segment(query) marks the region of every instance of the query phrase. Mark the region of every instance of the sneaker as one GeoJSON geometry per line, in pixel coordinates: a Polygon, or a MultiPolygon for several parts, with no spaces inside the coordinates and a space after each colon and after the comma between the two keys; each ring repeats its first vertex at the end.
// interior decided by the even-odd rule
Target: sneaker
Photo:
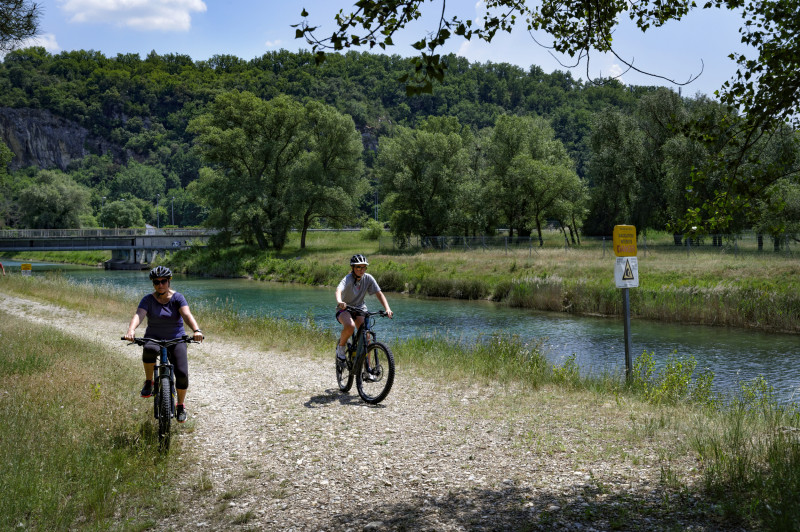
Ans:
{"type": "Polygon", "coordinates": [[[346,346],[343,346],[337,345],[336,350],[336,355],[337,359],[344,360],[346,357],[346,346]]]}
{"type": "Polygon", "coordinates": [[[178,404],[176,408],[176,418],[179,423],[183,423],[186,421],[187,417],[187,412],[185,406],[181,404],[178,404]]]}
{"type": "Polygon", "coordinates": [[[341,346],[337,345],[336,350],[336,366],[338,371],[343,371],[346,364],[346,346],[341,346]]]}
{"type": "Polygon", "coordinates": [[[143,387],[141,391],[141,397],[144,398],[148,398],[152,396],[153,389],[152,382],[153,381],[147,380],[146,380],[143,387]]]}

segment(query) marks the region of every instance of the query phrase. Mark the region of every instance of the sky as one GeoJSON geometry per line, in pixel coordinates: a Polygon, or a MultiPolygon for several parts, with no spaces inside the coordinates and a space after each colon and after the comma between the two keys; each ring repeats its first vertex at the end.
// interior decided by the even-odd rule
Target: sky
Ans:
{"type": "MultiPolygon", "coordinates": [[[[296,2],[281,0],[38,0],[44,10],[37,44],[54,53],[72,50],[96,50],[111,58],[118,53],[138,53],[142,58],[152,51],[161,54],[185,54],[196,60],[205,60],[217,54],[229,54],[248,60],[282,48],[291,51],[310,50],[310,45],[295,37],[295,29],[290,26],[300,22],[303,7],[309,12],[309,23],[320,28],[318,35],[328,35],[334,29],[334,16],[339,10],[350,11],[355,0],[303,0],[296,2]]],[[[732,51],[744,52],[738,32],[741,22],[739,14],[718,10],[692,12],[683,20],[643,34],[625,19],[613,37],[619,55],[641,69],[682,84],[702,72],[698,79],[680,89],[684,96],[711,95],[736,73],[736,65],[728,56],[732,51]]],[[[570,57],[555,58],[520,25],[511,35],[499,31],[491,44],[454,37],[442,53],[455,53],[473,62],[512,63],[526,70],[533,64],[548,72],[570,70],[575,78],[587,80],[587,63],[570,69],[570,57]]],[[[678,85],[670,81],[629,71],[614,57],[594,54],[588,68],[591,78],[618,76],[624,84],[661,85],[678,90],[678,85]]],[[[388,53],[409,57],[417,54],[410,44],[436,28],[442,0],[433,0],[426,5],[423,17],[401,35],[394,37],[395,46],[386,48],[388,53]]],[[[474,19],[481,6],[479,0],[450,0],[446,3],[448,18],[455,14],[474,19]]],[[[549,43],[547,34],[536,34],[536,40],[540,43],[549,43]]]]}

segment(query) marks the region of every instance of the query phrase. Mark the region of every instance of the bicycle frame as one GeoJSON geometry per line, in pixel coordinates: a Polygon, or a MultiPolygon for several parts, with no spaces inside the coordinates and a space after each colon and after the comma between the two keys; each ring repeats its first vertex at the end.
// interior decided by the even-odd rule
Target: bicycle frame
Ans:
{"type": "Polygon", "coordinates": [[[159,442],[165,450],[169,448],[170,434],[170,421],[175,415],[176,403],[175,405],[176,393],[174,369],[173,364],[169,361],[168,348],[179,343],[196,343],[193,339],[188,336],[168,340],[164,340],[149,338],[134,338],[131,344],[142,346],[148,343],[153,343],[159,346],[160,354],[156,361],[153,378],[154,416],[158,421],[159,442]],[[169,389],[163,389],[162,382],[166,376],[169,389]],[[165,408],[167,401],[164,397],[168,397],[169,413],[165,408]],[[166,415],[161,416],[164,409],[166,415]]]}
{"type": "Polygon", "coordinates": [[[374,324],[374,315],[383,315],[385,311],[371,312],[364,312],[348,306],[347,309],[352,314],[356,314],[364,317],[364,321],[353,333],[349,346],[348,355],[348,369],[352,370],[352,364],[358,357],[366,352],[366,347],[371,343],[376,341],[377,337],[372,328],[374,324]]]}

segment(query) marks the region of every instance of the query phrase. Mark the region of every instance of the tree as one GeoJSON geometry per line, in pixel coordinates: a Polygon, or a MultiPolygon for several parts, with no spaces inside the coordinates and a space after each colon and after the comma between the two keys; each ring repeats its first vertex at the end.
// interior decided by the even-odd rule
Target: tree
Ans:
{"type": "MultiPolygon", "coordinates": [[[[547,121],[539,117],[523,117],[512,115],[502,115],[496,122],[488,149],[487,160],[491,177],[490,185],[496,207],[502,214],[509,228],[509,235],[513,237],[515,230],[522,236],[529,236],[536,223],[532,217],[539,217],[547,207],[543,204],[538,207],[532,207],[544,198],[534,196],[540,193],[539,184],[555,172],[560,175],[566,175],[572,172],[573,165],[562,143],[554,138],[554,133],[547,121]]],[[[552,201],[549,197],[545,201],[548,205],[552,201]]],[[[560,190],[560,185],[555,183],[556,190],[560,190]]]]}
{"type": "Polygon", "coordinates": [[[68,176],[60,171],[50,170],[41,170],[36,176],[33,184],[21,191],[19,199],[20,208],[23,215],[21,221],[24,227],[39,229],[68,228],[79,228],[81,214],[90,213],[89,203],[90,191],[84,187],[76,183],[68,176]]]}
{"type": "Polygon", "coordinates": [[[624,115],[616,111],[609,111],[597,114],[591,137],[592,156],[589,162],[587,176],[592,188],[592,200],[586,226],[588,234],[611,235],[614,225],[631,223],[633,214],[640,192],[640,184],[638,178],[641,163],[645,157],[643,134],[632,117],[624,115]]]}
{"type": "Polygon", "coordinates": [[[104,227],[115,228],[119,227],[123,228],[144,227],[145,223],[142,212],[134,201],[128,201],[118,200],[107,204],[102,208],[99,217],[99,221],[104,227]]]}
{"type": "Polygon", "coordinates": [[[41,13],[40,4],[26,0],[0,0],[0,52],[6,52],[14,49],[23,40],[34,37],[37,33],[39,18],[41,13]]]}
{"type": "Polygon", "coordinates": [[[376,174],[386,194],[385,204],[392,214],[391,223],[395,238],[403,242],[412,234],[426,237],[444,235],[450,227],[457,192],[468,169],[468,157],[459,133],[444,133],[399,127],[393,137],[385,137],[380,140],[379,152],[376,169],[376,174]]]}
{"type": "Polygon", "coordinates": [[[209,208],[209,224],[254,238],[260,248],[265,250],[270,244],[277,249],[283,249],[291,223],[291,199],[293,168],[303,148],[305,139],[305,114],[302,105],[287,96],[281,96],[265,102],[250,92],[233,91],[220,94],[209,107],[208,111],[189,122],[188,131],[196,135],[205,160],[214,166],[201,169],[199,180],[190,185],[196,200],[209,208]]]}
{"type": "Polygon", "coordinates": [[[307,231],[313,221],[322,217],[335,225],[344,223],[355,218],[359,201],[369,185],[364,178],[361,158],[363,147],[361,136],[355,128],[352,118],[338,113],[334,108],[312,101],[306,105],[307,143],[298,164],[292,199],[299,213],[301,228],[301,249],[305,248],[307,231]]]}
{"type": "Polygon", "coordinates": [[[118,197],[128,194],[141,199],[156,202],[156,194],[163,194],[167,182],[159,169],[139,163],[135,161],[131,160],[126,167],[122,168],[114,177],[109,186],[109,192],[111,196],[118,197]]]}

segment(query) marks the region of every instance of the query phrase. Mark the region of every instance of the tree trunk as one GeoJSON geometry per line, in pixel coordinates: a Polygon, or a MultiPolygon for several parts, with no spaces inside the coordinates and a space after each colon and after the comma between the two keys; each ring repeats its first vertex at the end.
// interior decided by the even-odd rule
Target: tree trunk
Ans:
{"type": "Polygon", "coordinates": [[[537,231],[539,242],[539,246],[543,248],[543,239],[542,234],[541,223],[539,219],[537,217],[536,223],[537,231]]]}
{"type": "Polygon", "coordinates": [[[574,215],[570,218],[572,218],[572,227],[574,227],[575,234],[577,238],[577,244],[580,245],[580,237],[579,233],[577,229],[577,225],[575,221],[574,215]]]}
{"type": "Polygon", "coordinates": [[[308,209],[303,216],[303,225],[301,234],[301,238],[300,249],[305,249],[306,245],[306,238],[309,226],[310,226],[310,221],[311,213],[308,209]]]}

